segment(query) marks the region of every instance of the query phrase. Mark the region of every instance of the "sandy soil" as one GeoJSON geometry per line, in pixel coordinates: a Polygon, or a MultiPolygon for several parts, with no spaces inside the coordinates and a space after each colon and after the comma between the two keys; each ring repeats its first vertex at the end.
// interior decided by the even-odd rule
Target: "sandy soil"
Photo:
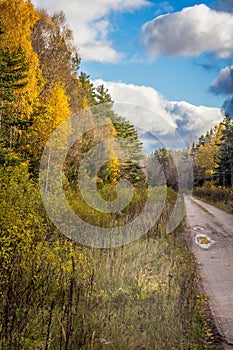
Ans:
{"type": "Polygon", "coordinates": [[[186,211],[186,227],[191,236],[191,249],[196,258],[199,269],[204,291],[209,297],[209,306],[217,329],[223,341],[221,349],[233,349],[233,215],[227,213],[191,197],[185,197],[186,211]],[[207,249],[201,248],[195,238],[198,234],[206,234],[211,240],[216,241],[207,249]]]}

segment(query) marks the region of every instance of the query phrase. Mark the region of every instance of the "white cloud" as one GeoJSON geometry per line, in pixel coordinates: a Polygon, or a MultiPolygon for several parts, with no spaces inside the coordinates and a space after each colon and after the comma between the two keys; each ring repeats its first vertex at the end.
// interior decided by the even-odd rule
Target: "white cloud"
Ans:
{"type": "Polygon", "coordinates": [[[165,1],[160,3],[156,6],[157,8],[157,9],[155,13],[157,15],[158,15],[165,12],[166,13],[174,11],[173,5],[172,7],[168,1],[165,1]]]}
{"type": "Polygon", "coordinates": [[[179,12],[160,16],[145,24],[142,29],[142,39],[153,59],[161,55],[166,54],[174,56],[178,56],[182,55],[187,56],[199,55],[204,52],[214,53],[221,58],[229,57],[232,53],[233,47],[233,15],[228,13],[215,11],[203,4],[185,8],[179,12]]]}
{"type": "Polygon", "coordinates": [[[174,116],[178,116],[179,118],[180,124],[179,128],[184,132],[190,133],[190,135],[195,133],[198,136],[206,132],[211,128],[218,124],[222,120],[223,116],[220,109],[212,107],[200,106],[193,105],[185,101],[176,102],[174,101],[167,101],[166,105],[166,109],[174,116]]]}
{"type": "Polygon", "coordinates": [[[173,117],[170,113],[166,111],[166,102],[160,94],[154,89],[150,87],[140,86],[130,84],[110,82],[106,82],[101,80],[96,80],[92,83],[96,86],[103,84],[108,90],[114,101],[117,105],[115,108],[116,112],[120,114],[139,128],[145,129],[143,130],[154,132],[159,135],[172,134],[174,133],[177,127],[176,122],[177,117],[173,117]]]}
{"type": "Polygon", "coordinates": [[[174,135],[175,132],[179,134],[184,138],[186,142],[189,142],[191,137],[199,136],[206,132],[220,122],[223,118],[220,108],[213,108],[202,106],[196,106],[184,101],[179,102],[166,100],[160,93],[151,87],[139,86],[131,84],[127,84],[114,82],[108,82],[100,80],[93,81],[95,86],[103,84],[108,90],[116,104],[116,112],[123,116],[137,127],[151,133],[156,136],[174,135]]]}
{"type": "Polygon", "coordinates": [[[63,0],[32,0],[33,3],[40,8],[45,8],[51,13],[56,11],[63,10],[74,33],[74,39],[80,50],[80,54],[83,60],[93,60],[103,62],[110,62],[114,63],[119,61],[123,54],[118,52],[113,48],[113,42],[108,39],[108,34],[111,30],[111,25],[108,16],[113,11],[117,11],[128,12],[149,5],[149,0],[69,0],[71,1],[63,0]]]}
{"type": "Polygon", "coordinates": [[[217,94],[233,95],[233,65],[230,65],[221,70],[219,74],[213,82],[212,81],[211,87],[211,91],[217,94]]]}

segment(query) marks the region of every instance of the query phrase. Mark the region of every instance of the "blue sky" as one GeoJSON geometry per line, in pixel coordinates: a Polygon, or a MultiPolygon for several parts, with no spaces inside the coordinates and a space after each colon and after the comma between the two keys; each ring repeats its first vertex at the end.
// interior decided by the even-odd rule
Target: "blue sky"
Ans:
{"type": "MultiPolygon", "coordinates": [[[[93,79],[98,79],[119,81],[127,83],[150,86],[160,91],[167,99],[174,100],[185,100],[191,103],[217,107],[221,107],[223,102],[223,97],[215,95],[209,92],[209,88],[212,81],[216,76],[220,68],[224,66],[224,62],[215,59],[215,57],[206,57],[206,55],[202,55],[198,57],[170,57],[167,55],[160,57],[153,61],[147,56],[141,40],[141,28],[145,22],[152,20],[156,15],[166,13],[161,2],[153,1],[151,6],[146,6],[142,9],[137,10],[132,13],[112,13],[109,18],[114,31],[109,35],[113,41],[113,46],[116,50],[125,54],[119,64],[112,64],[89,61],[83,61],[81,67],[84,71],[88,72],[93,79]],[[204,69],[203,64],[210,64],[209,69],[204,69]]],[[[202,1],[170,1],[168,6],[170,6],[172,11],[178,11],[188,6],[203,3],[202,1]]],[[[212,1],[207,1],[206,5],[212,1]]]]}
{"type": "MultiPolygon", "coordinates": [[[[233,0],[188,1],[122,0],[59,0],[34,0],[33,3],[38,7],[45,8],[51,13],[58,10],[63,10],[74,33],[74,39],[79,50],[82,61],[81,69],[90,75],[95,86],[102,83],[109,89],[114,101],[129,104],[139,104],[156,112],[188,141],[207,131],[221,120],[224,112],[233,112],[233,67],[232,63],[233,45],[233,0]]],[[[143,118],[143,124],[149,132],[157,132],[156,125],[158,121],[151,116],[143,118]]],[[[126,113],[126,117],[132,122],[140,119],[130,115],[126,113]]],[[[167,132],[172,133],[168,127],[167,132]]]]}

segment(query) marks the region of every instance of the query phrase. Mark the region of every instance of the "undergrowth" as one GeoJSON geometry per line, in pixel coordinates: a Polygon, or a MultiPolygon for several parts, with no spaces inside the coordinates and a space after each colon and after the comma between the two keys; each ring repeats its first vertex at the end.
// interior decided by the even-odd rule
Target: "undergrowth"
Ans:
{"type": "Polygon", "coordinates": [[[203,200],[208,202],[208,203],[213,205],[220,209],[224,210],[232,214],[233,214],[233,192],[232,188],[220,187],[198,187],[194,189],[193,194],[195,196],[203,200]]]}
{"type": "MultiPolygon", "coordinates": [[[[177,237],[180,233],[166,234],[166,225],[176,199],[176,193],[168,189],[167,200],[161,216],[153,228],[144,236],[130,244],[113,249],[85,248],[64,237],[52,224],[44,212],[37,185],[28,175],[26,164],[0,172],[0,194],[2,205],[0,218],[1,236],[0,262],[1,266],[0,286],[0,350],[81,350],[91,349],[134,350],[138,349],[175,350],[196,350],[211,349],[211,334],[205,319],[204,307],[206,302],[205,297],[199,293],[197,286],[198,281],[193,258],[177,237]]],[[[137,193],[135,201],[140,209],[140,197],[137,193]]],[[[130,217],[133,205],[126,214],[130,217]]]]}

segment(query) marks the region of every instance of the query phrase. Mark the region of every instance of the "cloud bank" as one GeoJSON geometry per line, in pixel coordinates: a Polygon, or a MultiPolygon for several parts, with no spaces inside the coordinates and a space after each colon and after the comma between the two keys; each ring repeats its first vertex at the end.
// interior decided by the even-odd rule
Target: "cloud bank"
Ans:
{"type": "Polygon", "coordinates": [[[216,78],[212,83],[210,90],[211,91],[216,94],[228,95],[229,97],[224,102],[222,108],[225,113],[230,115],[233,116],[233,64],[228,66],[221,70],[219,74],[216,78]]]}
{"type": "Polygon", "coordinates": [[[92,83],[96,86],[103,84],[108,90],[116,104],[122,104],[122,106],[117,105],[116,112],[122,115],[139,129],[143,129],[148,134],[154,143],[152,135],[164,138],[164,137],[173,136],[176,132],[183,138],[186,145],[216,125],[222,120],[223,116],[220,109],[202,106],[196,106],[184,101],[168,101],[157,91],[150,87],[140,86],[129,84],[114,82],[108,82],[100,80],[96,80],[92,83]]]}
{"type": "Polygon", "coordinates": [[[232,0],[219,0],[214,3],[214,6],[217,10],[222,11],[233,13],[233,4],[232,0]]]}
{"type": "Polygon", "coordinates": [[[185,8],[179,12],[164,15],[157,17],[151,21],[146,23],[142,28],[142,39],[145,46],[153,59],[165,54],[173,56],[197,56],[205,52],[213,53],[221,58],[226,58],[231,56],[233,48],[233,15],[229,13],[216,11],[203,4],[185,8]]]}
{"type": "Polygon", "coordinates": [[[233,94],[233,65],[230,65],[221,70],[219,74],[216,79],[212,82],[211,87],[211,91],[217,94],[227,94],[225,95],[233,94]]]}
{"type": "Polygon", "coordinates": [[[150,4],[148,0],[72,0],[68,1],[64,0],[33,0],[32,2],[39,8],[44,8],[49,9],[51,13],[58,11],[63,10],[74,33],[74,40],[78,45],[82,59],[87,61],[92,60],[102,62],[116,63],[122,58],[123,54],[116,51],[113,47],[113,42],[109,40],[108,35],[112,30],[109,18],[110,13],[114,11],[125,12],[129,12],[150,4]]]}

